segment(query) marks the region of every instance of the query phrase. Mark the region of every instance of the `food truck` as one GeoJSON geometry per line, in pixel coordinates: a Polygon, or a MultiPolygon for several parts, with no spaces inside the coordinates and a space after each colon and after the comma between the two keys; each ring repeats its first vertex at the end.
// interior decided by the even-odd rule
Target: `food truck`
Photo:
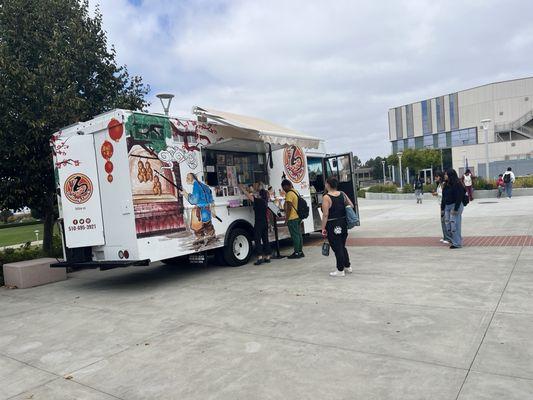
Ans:
{"type": "Polygon", "coordinates": [[[219,260],[233,266],[247,264],[253,252],[253,210],[238,186],[261,182],[270,189],[271,201],[282,210],[271,214],[271,240],[277,233],[280,239],[290,237],[282,214],[283,206],[282,179],[289,179],[310,207],[310,216],[303,220],[301,228],[304,234],[320,230],[320,208],[325,179],[329,176],[337,176],[341,189],[357,204],[352,154],[327,155],[320,139],[260,119],[194,106],[192,118],[179,118],[153,113],[113,110],[86,122],[76,123],[57,132],[51,137],[60,216],[59,221],[63,240],[64,260],[55,266],[112,268],[133,265],[145,265],[157,261],[172,261],[184,256],[193,258],[214,252],[219,260]]]}

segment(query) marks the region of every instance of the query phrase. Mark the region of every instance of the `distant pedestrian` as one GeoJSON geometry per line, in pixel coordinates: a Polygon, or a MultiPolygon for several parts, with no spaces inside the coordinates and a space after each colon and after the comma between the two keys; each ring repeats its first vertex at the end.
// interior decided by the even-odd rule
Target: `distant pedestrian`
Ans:
{"type": "MultiPolygon", "coordinates": [[[[444,173],[440,171],[436,173],[435,182],[437,185],[435,192],[433,194],[437,199],[440,208],[442,201],[442,195],[444,186],[445,184],[444,173]]],[[[448,235],[445,222],[444,214],[445,214],[443,210],[440,210],[440,216],[442,235],[440,242],[444,244],[450,244],[451,240],[448,235]]]]}
{"type": "Polygon", "coordinates": [[[505,190],[505,183],[503,179],[503,174],[499,174],[498,178],[496,183],[498,192],[497,194],[497,198],[501,198],[502,195],[505,190]]]}
{"type": "Polygon", "coordinates": [[[322,235],[328,238],[329,243],[335,254],[337,271],[331,272],[329,276],[338,277],[343,277],[346,273],[352,273],[348,252],[346,248],[346,241],[348,234],[346,214],[346,205],[353,207],[353,204],[346,194],[338,190],[338,180],[332,176],[326,179],[325,187],[327,192],[323,197],[322,206],[322,235]]]}
{"type": "Polygon", "coordinates": [[[423,189],[424,181],[422,177],[423,176],[419,176],[415,179],[414,186],[415,191],[415,195],[417,202],[417,204],[422,204],[423,196],[423,189]]]}
{"type": "Polygon", "coordinates": [[[301,231],[301,220],[298,214],[298,204],[299,194],[293,187],[291,181],[284,179],[281,184],[282,188],[285,193],[285,203],[284,207],[285,211],[285,219],[293,244],[294,252],[287,258],[292,259],[301,258],[305,256],[303,252],[303,239],[301,231]]]}
{"type": "Polygon", "coordinates": [[[466,170],[462,178],[462,182],[468,195],[469,201],[470,201],[474,200],[473,193],[473,187],[474,179],[475,179],[470,170],[471,169],[466,169],[466,170]]]}
{"type": "Polygon", "coordinates": [[[513,172],[511,167],[508,167],[506,172],[503,175],[503,182],[504,180],[506,194],[509,199],[511,199],[512,195],[513,184],[515,181],[515,176],[513,172]]]}
{"type": "Polygon", "coordinates": [[[464,208],[463,201],[465,197],[465,189],[462,183],[459,179],[457,173],[454,169],[449,169],[445,175],[445,184],[443,190],[443,196],[441,206],[441,211],[444,211],[444,216],[447,234],[451,241],[450,249],[462,248],[462,237],[461,233],[462,213],[464,208]]]}

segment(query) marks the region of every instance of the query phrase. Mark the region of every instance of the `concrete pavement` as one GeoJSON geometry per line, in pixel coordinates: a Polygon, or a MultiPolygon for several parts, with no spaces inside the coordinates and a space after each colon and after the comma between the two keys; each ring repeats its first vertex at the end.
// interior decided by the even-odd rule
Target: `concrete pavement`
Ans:
{"type": "MultiPolygon", "coordinates": [[[[236,268],[157,265],[107,271],[79,271],[66,281],[26,290],[0,290],[0,399],[403,399],[532,399],[533,391],[533,247],[471,247],[453,251],[443,247],[349,247],[355,272],[342,279],[327,276],[335,259],[321,256],[319,246],[307,247],[305,259],[275,261],[269,265],[236,268]]],[[[413,202],[361,201],[362,226],[351,233],[353,237],[439,236],[438,206],[429,203],[418,206],[413,202]]],[[[533,234],[533,198],[519,198],[495,203],[469,205],[464,215],[465,235],[533,234]]]]}

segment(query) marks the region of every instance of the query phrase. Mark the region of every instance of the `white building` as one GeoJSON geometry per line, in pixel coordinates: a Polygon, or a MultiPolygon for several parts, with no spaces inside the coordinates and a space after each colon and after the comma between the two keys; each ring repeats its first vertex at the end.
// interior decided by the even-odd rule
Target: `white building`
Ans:
{"type": "Polygon", "coordinates": [[[485,164],[488,156],[491,177],[495,177],[509,166],[519,175],[533,174],[533,77],[525,78],[489,84],[390,109],[388,113],[389,125],[389,138],[392,144],[393,154],[408,148],[435,148],[442,149],[444,166],[453,166],[461,176],[465,166],[473,170],[475,175],[485,176],[485,164]],[[482,120],[491,120],[485,123],[486,131],[482,120]]]}

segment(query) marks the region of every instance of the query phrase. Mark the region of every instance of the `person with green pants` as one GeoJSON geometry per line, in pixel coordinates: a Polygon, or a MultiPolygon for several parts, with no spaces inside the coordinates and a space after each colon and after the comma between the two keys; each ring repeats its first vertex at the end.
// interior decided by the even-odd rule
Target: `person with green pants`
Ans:
{"type": "Polygon", "coordinates": [[[282,188],[285,193],[285,218],[293,244],[294,252],[287,258],[292,259],[301,258],[305,256],[303,252],[303,239],[300,227],[301,223],[301,220],[298,215],[297,211],[299,195],[293,187],[292,183],[285,178],[282,182],[282,188]]]}

